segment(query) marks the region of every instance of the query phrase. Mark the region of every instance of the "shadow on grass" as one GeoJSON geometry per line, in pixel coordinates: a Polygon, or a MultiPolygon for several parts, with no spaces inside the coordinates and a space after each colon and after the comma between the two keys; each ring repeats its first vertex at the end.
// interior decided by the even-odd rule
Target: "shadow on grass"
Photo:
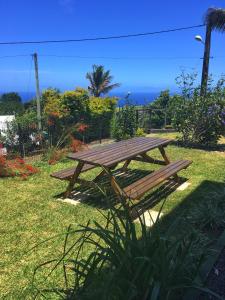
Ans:
{"type": "Polygon", "coordinates": [[[225,150],[225,144],[221,144],[205,146],[204,145],[189,143],[191,144],[184,143],[183,141],[179,140],[174,140],[169,144],[179,147],[191,149],[195,149],[202,150],[210,152],[213,151],[224,152],[225,150]]]}
{"type": "MultiPolygon", "coordinates": [[[[165,215],[160,219],[161,225],[160,225],[163,230],[166,230],[171,223],[176,219],[179,218],[183,218],[184,222],[188,221],[189,218],[192,213],[193,209],[196,208],[197,205],[202,204],[204,205],[207,201],[216,199],[215,200],[215,202],[222,197],[224,197],[225,193],[225,185],[224,183],[205,180],[193,191],[185,198],[175,207],[167,214],[165,215]]],[[[188,222],[186,225],[187,225],[188,228],[188,222]]]]}
{"type": "MultiPolygon", "coordinates": [[[[112,189],[109,181],[107,176],[104,176],[97,182],[96,187],[92,187],[78,186],[76,188],[70,197],[71,200],[77,200],[79,197],[83,203],[97,208],[106,209],[110,208],[112,205],[114,206],[120,202],[119,198],[112,189]],[[109,200],[106,203],[106,197],[109,200]]],[[[129,203],[131,210],[131,215],[134,220],[138,215],[143,214],[147,210],[155,206],[159,202],[164,199],[178,188],[179,185],[186,181],[186,178],[181,178],[180,183],[178,183],[173,180],[168,180],[160,186],[150,191],[145,197],[138,201],[130,201],[129,203]]],[[[122,189],[123,188],[153,172],[154,171],[149,171],[137,169],[129,169],[125,172],[122,172],[120,168],[114,172],[114,173],[122,189]]]]}

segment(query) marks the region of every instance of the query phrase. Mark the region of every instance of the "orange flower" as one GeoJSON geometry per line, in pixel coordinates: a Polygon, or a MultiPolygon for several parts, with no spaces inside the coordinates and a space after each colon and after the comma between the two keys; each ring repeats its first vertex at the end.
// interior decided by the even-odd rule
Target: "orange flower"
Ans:
{"type": "Polygon", "coordinates": [[[86,131],[86,130],[89,126],[86,124],[83,123],[79,124],[79,125],[77,129],[78,132],[82,133],[86,131]]]}

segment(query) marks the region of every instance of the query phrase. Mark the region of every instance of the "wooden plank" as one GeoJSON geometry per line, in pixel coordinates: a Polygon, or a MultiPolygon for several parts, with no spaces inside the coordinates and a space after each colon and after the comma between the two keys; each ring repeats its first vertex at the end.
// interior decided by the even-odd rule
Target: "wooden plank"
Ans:
{"type": "Polygon", "coordinates": [[[85,158],[86,159],[75,158],[73,158],[79,160],[77,161],[82,161],[86,163],[89,163],[100,166],[105,166],[107,167],[120,162],[131,158],[138,155],[139,154],[141,154],[158,147],[163,144],[163,145],[167,145],[172,140],[164,139],[162,142],[162,139],[156,139],[158,140],[150,141],[147,143],[142,144],[138,144],[134,146],[133,145],[129,148],[130,149],[126,148],[118,153],[117,152],[113,154],[109,155],[101,155],[100,158],[94,158],[96,159],[90,158],[91,159],[85,158]]]}
{"type": "Polygon", "coordinates": [[[71,193],[76,182],[76,181],[78,178],[84,166],[84,163],[83,162],[79,162],[71,179],[70,180],[69,184],[64,195],[66,197],[68,197],[71,193]]]}
{"type": "MultiPolygon", "coordinates": [[[[50,175],[51,177],[56,178],[62,180],[66,180],[70,179],[73,175],[76,169],[76,167],[71,167],[73,168],[69,168],[55,172],[50,175]]],[[[82,167],[82,172],[84,172],[90,170],[94,168],[96,168],[96,166],[88,164],[85,164],[83,168],[82,167]]]]}
{"type": "MultiPolygon", "coordinates": [[[[118,163],[131,158],[140,154],[142,154],[151,150],[158,147],[158,146],[163,144],[162,143],[160,140],[159,142],[145,145],[133,148],[132,147],[129,151],[120,153],[121,154],[116,153],[116,154],[110,157],[99,159],[101,160],[95,160],[95,163],[99,165],[109,166],[117,162],[118,163]]],[[[171,141],[169,140],[165,140],[164,144],[167,144],[171,141]]]]}
{"type": "MultiPolygon", "coordinates": [[[[93,180],[93,182],[97,182],[100,178],[106,174],[106,173],[104,168],[93,180]]],[[[117,164],[116,164],[112,166],[111,165],[110,170],[111,170],[115,169],[117,166],[117,164]]]]}
{"type": "MultiPolygon", "coordinates": [[[[127,140],[124,140],[101,146],[96,147],[91,149],[75,153],[72,153],[71,155],[77,158],[81,158],[90,157],[98,153],[103,153],[111,149],[115,149],[120,147],[124,145],[136,143],[142,141],[144,141],[145,138],[139,138],[135,137],[127,140]]],[[[148,138],[146,139],[154,139],[152,138],[148,138]]]]}
{"type": "Polygon", "coordinates": [[[152,178],[152,180],[156,179],[161,176],[161,172],[162,174],[166,172],[165,171],[169,172],[168,171],[172,170],[177,167],[183,164],[184,161],[183,160],[181,161],[176,161],[168,165],[163,167],[158,170],[157,170],[150,174],[129,185],[130,189],[132,189],[138,187],[142,188],[146,183],[146,181],[148,185],[148,178],[152,178]]]}
{"type": "Polygon", "coordinates": [[[160,146],[159,149],[160,152],[162,156],[166,163],[167,164],[171,163],[170,162],[170,161],[166,154],[164,147],[160,146]]]}
{"type": "Polygon", "coordinates": [[[121,188],[117,182],[115,178],[111,172],[110,168],[106,168],[108,167],[104,168],[106,173],[107,173],[108,177],[109,175],[111,185],[114,191],[119,197],[120,203],[121,201],[122,205],[128,209],[129,212],[129,205],[126,200],[126,196],[124,192],[121,188]]]}
{"type": "MultiPolygon", "coordinates": [[[[98,147],[98,149],[94,149],[90,152],[85,151],[80,154],[79,153],[69,154],[68,156],[69,158],[83,160],[83,161],[88,160],[88,161],[93,160],[99,159],[103,156],[109,156],[114,153],[117,153],[123,151],[127,151],[127,148],[134,147],[155,141],[159,141],[159,139],[157,138],[144,138],[146,139],[140,138],[142,139],[133,138],[133,139],[122,141],[124,143],[118,142],[114,143],[106,146],[98,147]]],[[[162,142],[164,141],[161,138],[162,142]]]]}
{"type": "Polygon", "coordinates": [[[178,161],[171,163],[168,165],[152,173],[130,185],[125,188],[124,187],[124,191],[129,198],[134,199],[139,198],[148,191],[161,183],[165,180],[174,175],[181,170],[186,168],[193,162],[186,160],[181,160],[183,161],[178,161]]]}
{"type": "Polygon", "coordinates": [[[127,160],[126,160],[122,168],[122,171],[127,171],[127,169],[131,161],[131,159],[127,160]]]}
{"type": "MultiPolygon", "coordinates": [[[[103,152],[103,151],[111,148],[115,148],[129,141],[125,140],[122,140],[124,141],[110,143],[110,144],[98,146],[91,149],[86,150],[81,152],[74,153],[71,155],[73,155],[77,158],[85,158],[86,156],[90,156],[99,152],[103,152]]],[[[129,140],[130,142],[132,141],[130,140],[129,140]]]]}
{"type": "Polygon", "coordinates": [[[137,156],[137,157],[132,158],[132,160],[142,162],[155,164],[162,165],[166,165],[166,163],[164,161],[160,160],[159,160],[152,158],[152,161],[146,159],[142,157],[137,156]]]}

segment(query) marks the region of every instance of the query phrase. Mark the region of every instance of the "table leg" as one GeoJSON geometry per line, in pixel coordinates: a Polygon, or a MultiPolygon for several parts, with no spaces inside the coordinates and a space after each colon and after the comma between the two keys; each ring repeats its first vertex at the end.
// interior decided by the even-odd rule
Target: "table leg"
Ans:
{"type": "Polygon", "coordinates": [[[69,182],[69,184],[64,195],[66,197],[68,197],[71,193],[78,178],[81,172],[84,165],[84,163],[83,162],[79,162],[71,179],[69,182]]]}
{"type": "MultiPolygon", "coordinates": [[[[103,175],[107,174],[104,168],[93,180],[93,182],[99,181],[97,180],[103,176],[103,175]]],[[[112,170],[116,168],[118,164],[116,164],[112,166],[108,169],[112,170]]]]}
{"type": "MultiPolygon", "coordinates": [[[[163,147],[159,147],[159,150],[167,166],[169,164],[170,162],[170,161],[165,151],[165,148],[163,147]]],[[[178,175],[176,173],[174,176],[175,181],[179,183],[180,179],[178,175]]]]}
{"type": "Polygon", "coordinates": [[[129,209],[129,207],[126,201],[126,196],[122,189],[117,182],[115,178],[111,172],[110,168],[104,168],[106,174],[109,176],[111,185],[114,191],[119,197],[122,204],[129,209]]]}
{"type": "Polygon", "coordinates": [[[159,147],[159,150],[166,164],[169,164],[170,162],[170,161],[167,155],[166,156],[165,148],[163,147],[159,147]]]}
{"type": "Polygon", "coordinates": [[[131,159],[127,160],[126,160],[122,168],[122,169],[124,172],[128,170],[127,169],[131,161],[131,159]]]}

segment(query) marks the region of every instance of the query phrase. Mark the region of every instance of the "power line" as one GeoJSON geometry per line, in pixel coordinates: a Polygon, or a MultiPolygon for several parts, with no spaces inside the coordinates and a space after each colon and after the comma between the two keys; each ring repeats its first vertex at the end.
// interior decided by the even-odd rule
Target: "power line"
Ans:
{"type": "Polygon", "coordinates": [[[14,55],[0,56],[0,59],[9,58],[23,57],[26,57],[31,55],[25,54],[20,54],[18,55],[14,55]]]}
{"type": "Polygon", "coordinates": [[[28,44],[38,44],[57,43],[64,43],[77,42],[96,41],[102,40],[119,39],[145,36],[158,34],[167,33],[186,30],[202,27],[206,25],[204,24],[199,24],[201,25],[196,25],[192,26],[184,27],[169,29],[159,31],[140,33],[123,35],[109,36],[104,36],[100,37],[92,38],[72,39],[56,40],[49,40],[29,41],[16,41],[0,42],[0,45],[9,45],[28,44]]]}
{"type": "MultiPolygon", "coordinates": [[[[202,57],[187,56],[163,57],[137,57],[118,57],[98,56],[86,56],[70,55],[66,55],[46,54],[39,54],[39,57],[59,58],[78,59],[97,59],[116,60],[186,60],[184,59],[191,60],[202,60],[202,57]]],[[[21,54],[21,55],[1,56],[0,55],[0,59],[9,58],[24,57],[28,57],[32,56],[29,54],[21,54]]],[[[221,59],[225,58],[225,56],[214,56],[210,58],[217,59],[221,59]]]]}
{"type": "Polygon", "coordinates": [[[164,60],[189,59],[200,59],[200,57],[115,57],[97,56],[85,56],[67,55],[56,55],[52,54],[42,55],[41,54],[38,56],[43,57],[48,57],[65,58],[84,59],[100,59],[119,60],[162,60],[160,59],[164,60]]]}

